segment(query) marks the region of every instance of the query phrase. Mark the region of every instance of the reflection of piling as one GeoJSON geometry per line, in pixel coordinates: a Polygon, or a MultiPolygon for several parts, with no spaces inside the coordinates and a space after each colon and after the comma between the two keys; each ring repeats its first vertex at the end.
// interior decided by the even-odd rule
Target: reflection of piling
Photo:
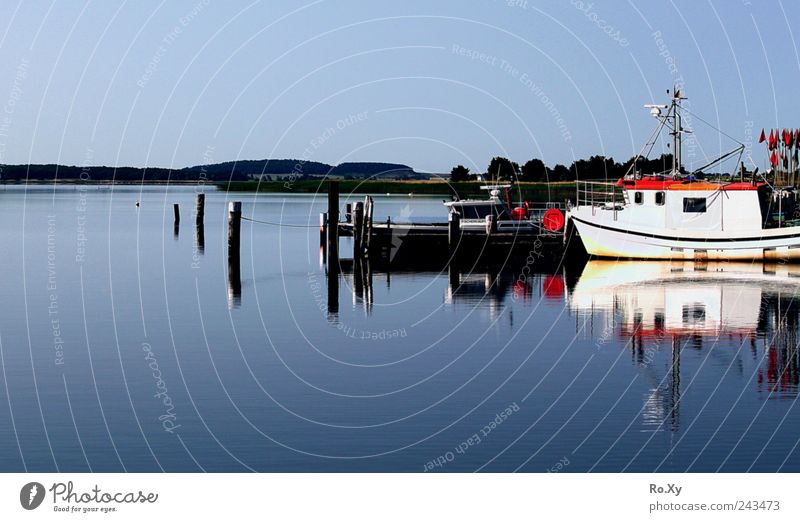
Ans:
{"type": "Polygon", "coordinates": [[[201,225],[204,221],[204,214],[205,194],[201,193],[196,195],[196,224],[201,225]]]}
{"type": "Polygon", "coordinates": [[[339,205],[339,181],[330,181],[328,188],[328,231],[327,235],[328,243],[328,256],[331,263],[335,262],[338,263],[339,255],[338,247],[339,205]]]}
{"type": "Polygon", "coordinates": [[[670,413],[673,431],[678,428],[679,420],[680,390],[680,368],[681,342],[673,335],[672,347],[671,390],[670,388],[671,407],[670,413]]]}
{"type": "Polygon", "coordinates": [[[454,293],[457,291],[460,285],[460,274],[454,263],[450,263],[448,266],[448,282],[451,292],[454,293]]]}
{"type": "Polygon", "coordinates": [[[363,239],[362,239],[364,215],[364,207],[362,202],[356,202],[353,214],[353,259],[355,260],[360,258],[363,253],[363,239]]]}
{"type": "Polygon", "coordinates": [[[229,202],[228,227],[228,276],[229,306],[236,309],[241,303],[240,251],[240,234],[242,209],[241,202],[229,202]]]}
{"type": "Polygon", "coordinates": [[[328,312],[329,316],[337,316],[339,309],[339,263],[337,262],[328,264],[327,271],[327,298],[328,312]]]}
{"type": "Polygon", "coordinates": [[[204,254],[204,247],[205,243],[204,240],[204,223],[200,222],[196,224],[195,232],[196,238],[197,250],[199,254],[204,254]]]}
{"type": "Polygon", "coordinates": [[[239,258],[233,259],[229,257],[228,262],[228,300],[229,308],[238,308],[241,304],[241,279],[239,258]]]}

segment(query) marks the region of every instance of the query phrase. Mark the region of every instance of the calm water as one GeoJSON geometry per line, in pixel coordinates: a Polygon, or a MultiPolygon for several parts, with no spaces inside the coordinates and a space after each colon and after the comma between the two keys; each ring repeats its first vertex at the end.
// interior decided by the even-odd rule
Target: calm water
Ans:
{"type": "MultiPolygon", "coordinates": [[[[242,223],[241,285],[230,284],[226,258],[226,194],[208,192],[202,249],[193,227],[194,188],[10,187],[0,193],[2,312],[0,316],[0,470],[5,471],[466,471],[800,471],[797,336],[800,289],[800,267],[720,264],[600,263],[555,271],[534,261],[521,278],[522,264],[455,272],[373,272],[370,279],[340,274],[337,296],[328,296],[325,269],[320,265],[317,225],[324,199],[238,194],[246,217],[296,226],[242,223]],[[183,221],[176,234],[172,221],[172,203],[181,203],[183,221]],[[338,301],[338,311],[328,310],[329,301],[338,301]]],[[[376,217],[426,221],[443,216],[439,199],[376,197],[376,217]]]]}

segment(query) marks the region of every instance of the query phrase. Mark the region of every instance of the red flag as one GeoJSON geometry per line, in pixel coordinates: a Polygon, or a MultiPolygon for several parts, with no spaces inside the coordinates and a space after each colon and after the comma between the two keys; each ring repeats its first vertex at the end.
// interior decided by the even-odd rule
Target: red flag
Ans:
{"type": "Polygon", "coordinates": [[[772,166],[777,166],[778,160],[775,152],[773,151],[770,157],[770,161],[772,166]]]}
{"type": "Polygon", "coordinates": [[[760,137],[758,141],[759,144],[764,142],[765,140],[766,139],[764,130],[762,128],[762,131],[760,135],[760,137]]]}
{"type": "Polygon", "coordinates": [[[769,137],[768,146],[771,151],[774,147],[775,141],[774,142],[773,130],[771,129],[769,137]]]}
{"type": "Polygon", "coordinates": [[[783,129],[782,134],[783,142],[784,144],[788,144],[788,131],[785,129],[783,129]]]}

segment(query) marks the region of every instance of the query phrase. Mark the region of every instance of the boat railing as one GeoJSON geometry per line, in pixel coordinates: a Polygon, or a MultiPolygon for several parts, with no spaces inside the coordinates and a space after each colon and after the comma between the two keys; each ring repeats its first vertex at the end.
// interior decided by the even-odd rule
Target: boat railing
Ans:
{"type": "Polygon", "coordinates": [[[625,204],[624,191],[613,182],[589,181],[579,181],[576,182],[577,189],[576,206],[594,206],[607,207],[625,204]]]}

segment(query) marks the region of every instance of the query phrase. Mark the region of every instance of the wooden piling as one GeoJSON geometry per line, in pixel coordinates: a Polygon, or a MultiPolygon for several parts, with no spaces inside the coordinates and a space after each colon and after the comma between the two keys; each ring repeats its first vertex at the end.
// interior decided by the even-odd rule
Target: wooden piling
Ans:
{"type": "Polygon", "coordinates": [[[371,196],[366,196],[365,201],[364,224],[364,231],[362,237],[363,251],[368,252],[370,247],[372,232],[373,221],[374,201],[371,196]]]}
{"type": "Polygon", "coordinates": [[[242,207],[241,202],[235,201],[229,202],[228,225],[228,299],[230,308],[238,308],[241,303],[240,251],[240,236],[242,207]]]}
{"type": "Polygon", "coordinates": [[[448,242],[450,253],[454,253],[460,241],[461,235],[460,218],[460,214],[451,211],[448,216],[448,242]]]}
{"type": "Polygon", "coordinates": [[[204,215],[205,193],[200,193],[196,195],[196,224],[203,224],[204,220],[204,215]]]}
{"type": "Polygon", "coordinates": [[[320,243],[320,247],[324,248],[327,239],[328,213],[320,213],[319,221],[320,243]]]}
{"type": "Polygon", "coordinates": [[[364,208],[362,202],[357,202],[353,214],[353,259],[355,260],[361,257],[363,253],[362,235],[363,231],[364,208]]]}
{"type": "Polygon", "coordinates": [[[338,263],[339,256],[338,252],[339,204],[339,181],[330,181],[328,187],[328,231],[327,235],[328,245],[328,254],[329,262],[334,262],[338,263]]]}
{"type": "Polygon", "coordinates": [[[345,206],[345,222],[348,223],[352,223],[352,204],[350,203],[346,203],[345,206]]]}
{"type": "Polygon", "coordinates": [[[234,257],[238,260],[240,252],[240,236],[242,208],[241,202],[234,201],[229,202],[228,225],[228,255],[229,259],[234,257]]]}

